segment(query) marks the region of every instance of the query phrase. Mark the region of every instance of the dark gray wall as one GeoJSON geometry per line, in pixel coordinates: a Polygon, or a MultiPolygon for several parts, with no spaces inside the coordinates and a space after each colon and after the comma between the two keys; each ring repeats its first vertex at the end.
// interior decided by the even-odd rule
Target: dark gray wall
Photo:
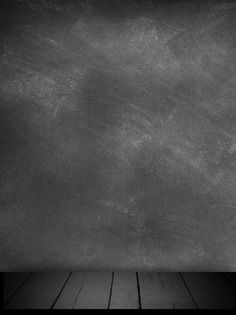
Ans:
{"type": "Polygon", "coordinates": [[[235,54],[236,6],[234,1],[45,1],[21,0],[15,1],[1,1],[0,18],[0,198],[0,270],[85,269],[96,270],[105,269],[183,270],[236,271],[236,155],[235,54]]]}

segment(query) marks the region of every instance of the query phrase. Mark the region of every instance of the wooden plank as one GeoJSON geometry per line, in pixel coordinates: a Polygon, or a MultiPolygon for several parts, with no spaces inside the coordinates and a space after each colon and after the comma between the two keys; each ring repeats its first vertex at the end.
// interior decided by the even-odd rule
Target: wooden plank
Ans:
{"type": "Polygon", "coordinates": [[[139,280],[141,299],[141,304],[143,309],[153,309],[157,308],[162,309],[179,309],[183,308],[192,309],[196,307],[187,289],[178,273],[162,273],[147,272],[143,273],[139,273],[139,280]]]}
{"type": "Polygon", "coordinates": [[[34,273],[21,289],[16,294],[6,306],[6,308],[13,309],[49,309],[57,297],[66,281],[69,275],[69,272],[37,272],[39,273],[34,273]]]}
{"type": "Polygon", "coordinates": [[[74,306],[75,309],[107,309],[108,307],[110,293],[112,280],[112,272],[91,272],[87,273],[80,293],[78,297],[74,306]]]}
{"type": "Polygon", "coordinates": [[[79,294],[82,287],[83,283],[86,273],[84,272],[73,272],[70,277],[66,285],[55,304],[53,308],[56,309],[72,309],[76,301],[76,299],[79,294]]]}
{"type": "Polygon", "coordinates": [[[137,282],[136,273],[134,272],[115,272],[114,274],[114,278],[113,282],[111,299],[110,308],[113,309],[138,309],[139,307],[138,291],[137,286],[137,282]]]}
{"type": "Polygon", "coordinates": [[[17,291],[18,290],[19,290],[24,283],[28,280],[32,273],[28,272],[6,272],[8,273],[3,273],[3,303],[6,304],[17,291]]]}
{"type": "Polygon", "coordinates": [[[204,309],[221,309],[236,308],[236,291],[232,285],[228,283],[222,275],[218,273],[211,273],[207,272],[207,273],[200,272],[198,273],[182,273],[183,278],[187,285],[199,308],[204,309]]]}

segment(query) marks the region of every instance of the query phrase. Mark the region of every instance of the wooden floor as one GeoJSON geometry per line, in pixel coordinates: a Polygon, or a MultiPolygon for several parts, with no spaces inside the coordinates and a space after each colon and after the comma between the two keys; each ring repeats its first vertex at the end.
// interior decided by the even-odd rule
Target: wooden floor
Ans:
{"type": "Polygon", "coordinates": [[[39,273],[4,273],[3,277],[4,289],[4,307],[11,309],[20,309],[24,308],[37,309],[117,309],[121,308],[126,309],[147,309],[156,308],[179,309],[185,308],[190,309],[236,308],[236,274],[206,273],[161,273],[147,272],[143,273],[127,272],[43,272],[39,273]]]}

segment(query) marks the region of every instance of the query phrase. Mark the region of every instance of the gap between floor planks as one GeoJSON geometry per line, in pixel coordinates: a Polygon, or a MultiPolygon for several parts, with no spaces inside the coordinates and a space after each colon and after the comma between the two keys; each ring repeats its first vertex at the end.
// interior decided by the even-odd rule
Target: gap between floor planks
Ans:
{"type": "Polygon", "coordinates": [[[4,302],[6,308],[37,308],[46,309],[50,308],[59,309],[80,309],[87,308],[116,309],[175,308],[227,308],[235,305],[234,299],[236,291],[226,276],[218,273],[171,273],[143,272],[139,273],[131,272],[51,272],[49,273],[43,272],[41,273],[8,273],[4,274],[4,302]],[[222,299],[222,287],[226,294],[222,299]]]}

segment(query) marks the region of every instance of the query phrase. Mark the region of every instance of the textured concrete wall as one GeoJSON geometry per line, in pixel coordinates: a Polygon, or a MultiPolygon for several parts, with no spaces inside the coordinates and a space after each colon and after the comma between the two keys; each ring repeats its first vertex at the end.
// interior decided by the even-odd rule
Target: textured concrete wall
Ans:
{"type": "Polygon", "coordinates": [[[168,270],[236,270],[236,109],[235,105],[236,61],[235,47],[236,6],[234,1],[110,1],[7,0],[1,1],[0,18],[0,250],[0,270],[84,269],[95,270],[105,269],[168,270]]]}

